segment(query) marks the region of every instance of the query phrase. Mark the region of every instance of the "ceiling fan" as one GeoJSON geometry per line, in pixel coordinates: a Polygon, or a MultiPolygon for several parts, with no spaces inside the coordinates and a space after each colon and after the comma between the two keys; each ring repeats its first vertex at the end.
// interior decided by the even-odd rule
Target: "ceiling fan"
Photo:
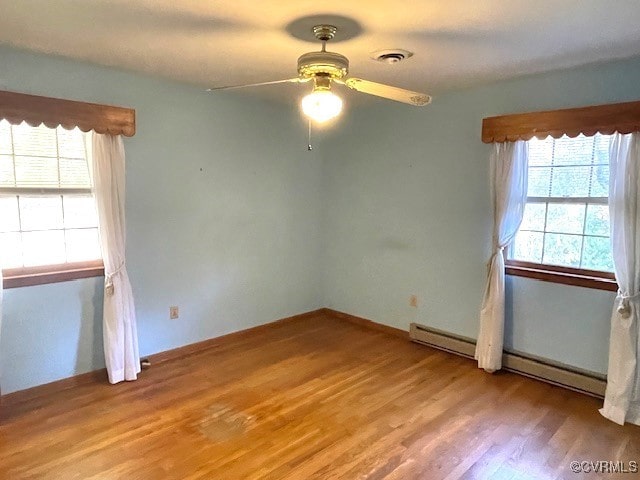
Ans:
{"type": "Polygon", "coordinates": [[[319,123],[325,122],[339,115],[342,109],[342,100],[330,90],[332,82],[340,85],[344,85],[356,91],[416,106],[423,106],[431,103],[431,97],[425,94],[348,76],[349,70],[349,60],[344,56],[338,53],[327,51],[326,46],[327,42],[334,38],[337,28],[331,25],[321,24],[313,27],[313,34],[322,44],[321,50],[303,54],[298,59],[298,76],[293,78],[259,83],[241,85],[209,88],[208,91],[226,90],[284,83],[305,83],[313,81],[313,91],[302,99],[302,109],[305,115],[319,123]]]}

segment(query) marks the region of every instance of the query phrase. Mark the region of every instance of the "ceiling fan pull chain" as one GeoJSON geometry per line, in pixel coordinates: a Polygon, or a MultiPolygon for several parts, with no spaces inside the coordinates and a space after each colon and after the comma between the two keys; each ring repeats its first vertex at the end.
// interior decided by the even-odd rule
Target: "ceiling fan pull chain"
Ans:
{"type": "Polygon", "coordinates": [[[308,146],[307,150],[310,151],[314,150],[311,144],[312,123],[309,119],[308,126],[309,124],[308,131],[308,146]]]}

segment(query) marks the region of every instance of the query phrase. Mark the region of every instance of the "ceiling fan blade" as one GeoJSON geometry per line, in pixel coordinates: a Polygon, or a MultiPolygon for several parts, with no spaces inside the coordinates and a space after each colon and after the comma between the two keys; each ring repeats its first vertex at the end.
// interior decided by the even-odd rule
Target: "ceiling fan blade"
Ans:
{"type": "Polygon", "coordinates": [[[280,80],[265,82],[249,84],[228,86],[216,87],[208,88],[207,91],[229,90],[249,87],[253,87],[286,83],[302,83],[306,82],[310,80],[310,78],[303,78],[295,77],[295,78],[280,80]]]}
{"type": "Polygon", "coordinates": [[[400,88],[356,78],[347,78],[344,82],[348,87],[359,92],[365,93],[400,102],[416,106],[423,106],[431,103],[431,96],[421,93],[407,90],[400,88]]]}

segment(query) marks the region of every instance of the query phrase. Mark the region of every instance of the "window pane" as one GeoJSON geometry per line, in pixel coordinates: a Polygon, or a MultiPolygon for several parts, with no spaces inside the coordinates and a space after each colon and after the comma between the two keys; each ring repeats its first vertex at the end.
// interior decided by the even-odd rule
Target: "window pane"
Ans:
{"type": "Polygon", "coordinates": [[[591,166],[586,167],[554,167],[553,170],[551,185],[551,196],[558,197],[585,197],[589,195],[589,191],[591,171],[591,166]]]}
{"type": "Polygon", "coordinates": [[[613,262],[610,242],[609,238],[597,237],[592,237],[586,236],[584,239],[584,247],[582,263],[582,268],[590,269],[594,270],[613,271],[613,262]]]}
{"type": "Polygon", "coordinates": [[[0,187],[14,187],[15,185],[14,169],[13,160],[13,156],[0,155],[0,187]]]}
{"type": "Polygon", "coordinates": [[[16,232],[20,231],[20,227],[18,211],[18,205],[17,196],[2,196],[0,199],[0,232],[16,232]]]}
{"type": "Polygon", "coordinates": [[[608,197],[609,181],[609,148],[611,136],[598,134],[588,138],[581,134],[575,138],[563,137],[559,139],[548,137],[542,140],[534,139],[529,140],[529,168],[528,197],[550,197],[567,198],[566,204],[553,198],[547,203],[527,203],[519,231],[509,252],[510,258],[545,264],[612,271],[611,250],[609,243],[609,210],[605,203],[571,203],[580,197],[590,197],[604,200],[608,197]]]}
{"type": "Polygon", "coordinates": [[[85,159],[59,158],[60,180],[60,184],[62,187],[73,188],[86,188],[91,186],[87,162],[85,159]]]}
{"type": "Polygon", "coordinates": [[[96,227],[98,224],[94,198],[88,195],[84,196],[75,196],[65,195],[63,199],[64,209],[64,224],[65,228],[75,228],[96,227]]]}
{"type": "Polygon", "coordinates": [[[544,231],[546,208],[546,203],[532,203],[534,202],[526,204],[522,223],[520,227],[521,230],[531,230],[544,231]]]}
{"type": "Polygon", "coordinates": [[[535,197],[547,197],[550,195],[551,179],[551,168],[547,167],[530,167],[528,171],[528,196],[535,197]]]}
{"type": "Polygon", "coordinates": [[[516,236],[512,245],[510,248],[510,258],[519,260],[539,263],[542,261],[543,239],[544,234],[540,232],[519,231],[516,236]]]}
{"type": "Polygon", "coordinates": [[[546,229],[544,231],[560,233],[567,233],[582,234],[584,229],[585,210],[586,204],[549,204],[548,207],[546,229]]]}
{"type": "Polygon", "coordinates": [[[591,165],[593,156],[593,140],[581,134],[575,138],[571,138],[564,136],[555,140],[553,163],[555,165],[591,165]]]}
{"type": "Polygon", "coordinates": [[[66,237],[67,262],[74,262],[101,259],[101,255],[99,246],[98,229],[88,229],[66,230],[66,237]]]}
{"type": "Polygon", "coordinates": [[[557,234],[547,233],[544,240],[544,248],[543,263],[554,265],[580,267],[582,236],[578,235],[557,234]]]}
{"type": "Polygon", "coordinates": [[[591,181],[590,196],[593,197],[608,197],[609,181],[609,164],[594,166],[593,169],[591,181]]]}
{"type": "Polygon", "coordinates": [[[529,141],[529,166],[551,166],[553,155],[554,140],[551,136],[541,140],[534,138],[529,141]]]}
{"type": "Polygon", "coordinates": [[[50,230],[39,232],[23,232],[22,237],[24,265],[29,266],[47,265],[65,263],[65,249],[64,232],[61,230],[50,230]]]}
{"type": "Polygon", "coordinates": [[[58,172],[58,163],[57,158],[15,156],[15,166],[17,186],[28,187],[59,187],[58,172]]]}
{"type": "Polygon", "coordinates": [[[588,205],[586,218],[585,233],[588,235],[595,235],[610,236],[609,210],[608,205],[588,205]]]}
{"type": "Polygon", "coordinates": [[[13,153],[12,149],[11,132],[11,125],[5,120],[0,120],[0,154],[7,154],[11,155],[13,153]]]}
{"type": "Polygon", "coordinates": [[[84,134],[77,128],[71,130],[67,130],[59,126],[57,130],[58,138],[58,146],[59,156],[62,157],[80,159],[85,159],[86,157],[84,139],[84,134]]]}
{"type": "Polygon", "coordinates": [[[45,126],[32,127],[25,123],[23,123],[17,126],[13,126],[14,151],[16,155],[31,156],[42,156],[57,157],[57,152],[56,131],[45,126]]]}
{"type": "Polygon", "coordinates": [[[20,233],[15,232],[11,233],[0,233],[0,257],[3,268],[14,268],[23,266],[22,259],[22,255],[21,238],[20,233]]]}
{"type": "Polygon", "coordinates": [[[609,151],[611,135],[596,134],[594,137],[594,158],[593,163],[596,165],[608,165],[609,161],[609,151]]]}
{"type": "Polygon", "coordinates": [[[20,206],[20,210],[21,226],[23,231],[57,229],[63,228],[62,200],[60,196],[20,196],[19,202],[20,206]]]}
{"type": "Polygon", "coordinates": [[[92,195],[86,195],[53,193],[38,189],[79,188],[91,188],[86,153],[85,134],[78,129],[66,130],[61,127],[51,129],[45,126],[31,127],[25,123],[16,126],[0,119],[0,187],[33,188],[33,194],[0,194],[0,253],[4,268],[37,266],[100,259],[95,200],[92,195]]]}

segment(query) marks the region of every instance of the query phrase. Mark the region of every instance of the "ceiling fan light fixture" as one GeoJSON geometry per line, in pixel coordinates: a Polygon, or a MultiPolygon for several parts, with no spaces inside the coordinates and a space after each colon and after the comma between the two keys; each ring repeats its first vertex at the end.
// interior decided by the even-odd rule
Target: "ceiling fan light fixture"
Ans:
{"type": "Polygon", "coordinates": [[[343,104],[342,99],[328,89],[320,88],[321,89],[314,88],[313,91],[302,99],[302,109],[304,114],[311,119],[319,123],[324,123],[336,117],[341,113],[343,104]]]}

